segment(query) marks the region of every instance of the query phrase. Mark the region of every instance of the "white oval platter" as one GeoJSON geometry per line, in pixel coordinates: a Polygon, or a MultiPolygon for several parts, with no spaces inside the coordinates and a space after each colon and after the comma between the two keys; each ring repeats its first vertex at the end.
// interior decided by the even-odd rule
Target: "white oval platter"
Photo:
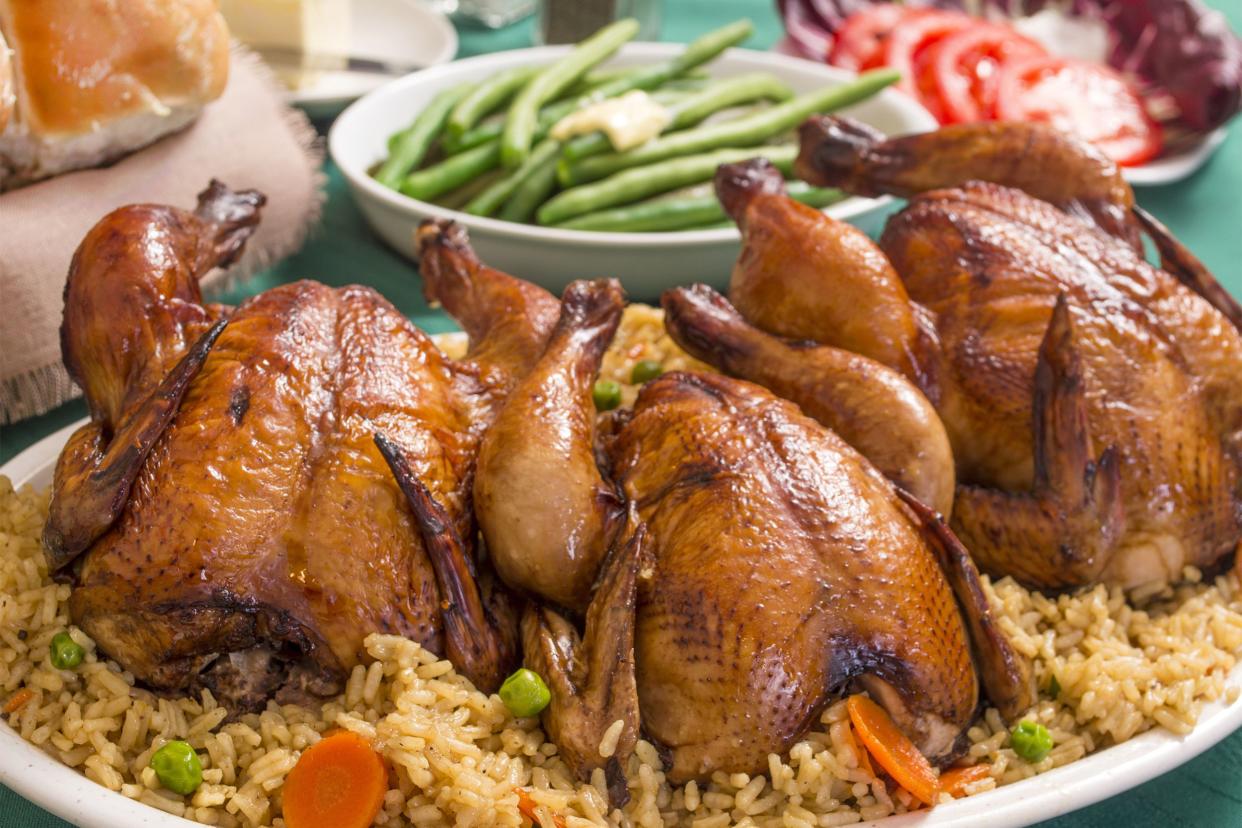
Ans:
{"type": "MultiPolygon", "coordinates": [[[[1219,703],[1206,706],[1193,732],[1181,738],[1163,730],[1152,730],[1120,745],[1099,752],[1045,774],[934,809],[869,823],[884,828],[941,828],[985,825],[989,828],[1018,828],[1088,806],[1155,778],[1194,758],[1242,726],[1242,698],[1229,705],[1219,703]]],[[[0,782],[41,807],[83,828],[182,828],[195,824],[139,803],[101,787],[24,740],[6,725],[0,725],[0,782]]],[[[55,461],[69,436],[82,423],[75,423],[44,438],[0,468],[17,486],[28,483],[40,488],[50,485],[55,461]]],[[[1232,671],[1228,684],[1242,688],[1242,664],[1232,671]]]]}

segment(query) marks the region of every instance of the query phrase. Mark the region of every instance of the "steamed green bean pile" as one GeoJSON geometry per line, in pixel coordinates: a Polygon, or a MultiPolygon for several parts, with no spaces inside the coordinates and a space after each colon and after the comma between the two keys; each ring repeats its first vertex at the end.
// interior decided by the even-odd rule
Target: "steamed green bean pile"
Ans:
{"type": "MultiPolygon", "coordinates": [[[[718,226],[726,219],[721,207],[701,189],[721,164],[764,156],[791,178],[796,149],[793,131],[806,117],[846,107],[868,98],[899,79],[893,70],[868,71],[849,83],[798,95],[778,78],[763,72],[714,79],[701,68],[752,34],[750,21],[741,20],[698,38],[673,58],[646,66],[602,67],[639,29],[634,20],[622,20],[605,27],[547,66],[509,68],[482,81],[454,86],[439,92],[411,123],[388,138],[388,156],[373,173],[380,183],[408,196],[480,216],[580,230],[623,232],[658,232],[718,226]],[[561,121],[603,101],[646,94],[658,118],[637,146],[626,146],[603,131],[566,134],[561,121]]],[[[812,206],[826,206],[843,197],[842,193],[790,181],[789,195],[812,206]]]]}

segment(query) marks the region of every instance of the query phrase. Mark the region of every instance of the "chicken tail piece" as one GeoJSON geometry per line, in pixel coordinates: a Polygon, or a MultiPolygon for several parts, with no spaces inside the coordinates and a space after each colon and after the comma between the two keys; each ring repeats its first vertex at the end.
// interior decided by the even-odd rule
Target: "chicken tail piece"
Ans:
{"type": "Polygon", "coordinates": [[[869,358],[832,347],[790,343],[755,328],[719,293],[702,284],[665,291],[662,297],[666,328],[674,340],[692,355],[729,374],[756,383],[797,404],[806,413],[840,435],[887,476],[946,516],[951,512],[955,482],[954,463],[948,436],[935,410],[925,396],[899,373],[869,358]]]}

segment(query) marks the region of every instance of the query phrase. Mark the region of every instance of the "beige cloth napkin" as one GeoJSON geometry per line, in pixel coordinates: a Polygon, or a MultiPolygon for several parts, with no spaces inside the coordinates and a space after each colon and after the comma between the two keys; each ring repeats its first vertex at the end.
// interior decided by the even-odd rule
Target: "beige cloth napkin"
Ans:
{"type": "MultiPolygon", "coordinates": [[[[277,82],[256,56],[235,47],[227,89],[191,126],[106,168],[79,171],[0,195],[0,422],[6,423],[46,411],[80,394],[62,367],[58,334],[65,278],[73,252],[89,228],[113,208],[143,201],[193,208],[196,194],[215,176],[234,189],[256,188],[269,196],[261,224],[242,261],[227,273],[230,280],[244,278],[297,249],[320,210],[322,146],[304,115],[285,106],[277,82]]],[[[205,280],[207,290],[222,288],[223,273],[214,273],[205,280]]]]}

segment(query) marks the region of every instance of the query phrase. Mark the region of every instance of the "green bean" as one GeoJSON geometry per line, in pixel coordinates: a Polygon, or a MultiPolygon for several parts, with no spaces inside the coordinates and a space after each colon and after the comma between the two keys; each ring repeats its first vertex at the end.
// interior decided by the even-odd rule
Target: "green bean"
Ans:
{"type": "Polygon", "coordinates": [[[518,222],[530,222],[540,205],[544,203],[556,188],[556,157],[554,156],[545,161],[543,165],[533,171],[517,189],[497,216],[504,220],[518,222]]]}
{"type": "MultiPolygon", "coordinates": [[[[642,66],[614,67],[602,67],[589,72],[582,78],[582,85],[586,87],[597,87],[634,73],[645,72],[653,68],[652,64],[642,66]]],[[[679,80],[697,81],[708,80],[710,76],[705,70],[691,68],[679,74],[679,80]]],[[[714,32],[707,36],[714,36],[714,32]]]]}
{"type": "Polygon", "coordinates": [[[539,71],[539,67],[517,67],[499,73],[487,80],[482,82],[457,102],[447,120],[446,129],[450,135],[460,136],[465,133],[487,115],[509,100],[539,71]]]}
{"type": "Polygon", "coordinates": [[[569,86],[591,68],[599,64],[637,34],[640,26],[636,20],[627,18],[606,26],[579,44],[569,53],[551,65],[540,70],[518,93],[509,111],[501,141],[501,156],[505,167],[517,167],[524,161],[529,153],[537,123],[539,108],[569,86]]]}
{"type": "Polygon", "coordinates": [[[740,118],[665,136],[623,153],[609,153],[562,166],[559,171],[562,184],[568,186],[599,179],[625,169],[680,156],[708,151],[723,147],[737,147],[759,144],[792,129],[812,114],[831,111],[850,105],[871,96],[900,78],[900,73],[889,68],[864,73],[850,83],[805,94],[771,108],[740,118]]]}
{"type": "MultiPolygon", "coordinates": [[[[430,199],[450,190],[460,187],[473,178],[495,169],[500,164],[500,153],[494,150],[499,146],[499,131],[490,138],[470,148],[452,154],[442,162],[415,172],[408,176],[401,189],[405,194],[422,199],[430,199]]],[[[540,118],[533,139],[537,142],[542,141],[549,129],[569,110],[563,107],[550,107],[540,118]]],[[[673,103],[680,99],[680,94],[657,91],[652,96],[660,103],[673,103]]]]}
{"type": "Polygon", "coordinates": [[[587,213],[630,202],[711,179],[719,165],[759,157],[765,157],[787,175],[791,174],[798,147],[791,145],[744,148],[727,148],[704,154],[671,159],[644,167],[626,170],[602,180],[563,191],[540,208],[537,215],[539,224],[556,224],[587,213]]]}
{"type": "Polygon", "coordinates": [[[538,143],[521,166],[507,174],[471,200],[464,208],[465,212],[480,216],[491,216],[508,200],[536,169],[546,166],[550,163],[554,165],[562,143],[548,136],[538,143]]]}
{"type": "MultiPolygon", "coordinates": [[[[670,132],[696,125],[715,113],[728,108],[761,100],[785,101],[793,97],[793,91],[775,76],[763,72],[719,81],[669,107],[670,121],[663,132],[670,132]]],[[[608,138],[602,131],[578,137],[567,143],[562,152],[562,158],[569,162],[608,152],[612,147],[608,138]]]]}
{"type": "MultiPolygon", "coordinates": [[[[626,206],[591,213],[557,224],[560,228],[583,230],[621,232],[673,231],[718,223],[728,218],[715,195],[680,197],[661,197],[626,206]]],[[[814,207],[823,207],[837,202],[846,196],[836,188],[817,188],[800,181],[787,182],[787,193],[791,198],[814,207]]]]}
{"type": "Polygon", "coordinates": [[[374,177],[388,188],[397,189],[405,176],[423,160],[435,139],[441,131],[453,107],[473,89],[473,84],[463,84],[445,90],[436,95],[431,102],[416,118],[409,128],[399,133],[400,137],[395,146],[390,146],[390,153],[374,177]]]}
{"type": "Polygon", "coordinates": [[[400,191],[407,196],[422,200],[429,200],[463,185],[472,179],[495,168],[500,163],[500,142],[495,140],[450,157],[440,163],[412,173],[401,182],[400,191]]]}
{"type": "MultiPolygon", "coordinates": [[[[741,20],[706,34],[687,45],[682,52],[666,61],[649,66],[602,70],[594,83],[588,83],[589,88],[580,95],[554,102],[540,110],[537,123],[549,128],[571,112],[602,99],[618,96],[634,89],[652,91],[674,80],[697,77],[696,67],[713,59],[726,49],[748,38],[754,30],[749,20],[741,20]]],[[[452,154],[477,146],[502,135],[505,130],[505,121],[476,126],[458,138],[446,135],[446,150],[452,154]]],[[[590,73],[585,80],[592,81],[590,73]]]]}

